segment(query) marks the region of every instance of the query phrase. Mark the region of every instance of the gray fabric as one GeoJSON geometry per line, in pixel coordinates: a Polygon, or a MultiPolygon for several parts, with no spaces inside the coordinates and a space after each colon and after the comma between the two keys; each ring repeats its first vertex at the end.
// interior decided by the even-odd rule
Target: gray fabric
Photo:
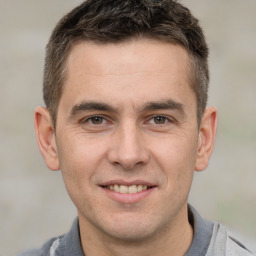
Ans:
{"type": "Polygon", "coordinates": [[[251,256],[253,255],[250,251],[246,249],[246,247],[236,240],[228,235],[226,228],[223,225],[203,219],[192,206],[189,206],[189,212],[188,214],[190,223],[193,225],[194,231],[194,235],[192,243],[190,247],[185,256],[251,256]]]}
{"type": "Polygon", "coordinates": [[[253,256],[253,255],[246,247],[236,240],[228,235],[226,228],[222,225],[218,223],[215,223],[214,225],[212,237],[209,247],[205,256],[253,256]]]}
{"type": "Polygon", "coordinates": [[[192,225],[194,230],[194,234],[191,246],[190,247],[185,256],[205,256],[211,240],[214,223],[210,221],[204,220],[197,212],[193,207],[189,205],[188,210],[188,215],[190,224],[192,225]]]}
{"type": "MultiPolygon", "coordinates": [[[[226,229],[220,224],[205,220],[202,218],[200,216],[193,207],[189,206],[189,210],[188,214],[190,223],[193,225],[194,231],[194,235],[192,243],[190,247],[185,256],[252,256],[253,254],[248,251],[242,244],[238,242],[234,239],[228,236],[226,229]]],[[[55,238],[50,239],[49,241],[45,243],[41,249],[27,251],[17,255],[18,256],[84,256],[81,246],[80,240],[79,225],[78,218],[76,218],[69,233],[65,235],[55,238]]]]}
{"type": "Polygon", "coordinates": [[[81,246],[80,239],[79,224],[78,219],[77,217],[74,221],[70,231],[65,235],[51,239],[46,242],[41,249],[36,250],[32,250],[26,251],[17,255],[18,256],[84,256],[81,246]]]}

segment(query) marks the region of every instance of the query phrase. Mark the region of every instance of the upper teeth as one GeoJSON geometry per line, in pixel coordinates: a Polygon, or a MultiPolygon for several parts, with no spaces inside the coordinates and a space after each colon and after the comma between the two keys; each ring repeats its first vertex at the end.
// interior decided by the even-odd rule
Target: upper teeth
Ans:
{"type": "Polygon", "coordinates": [[[134,193],[141,192],[142,190],[146,190],[148,187],[145,185],[133,185],[129,186],[114,184],[116,185],[111,185],[107,186],[107,188],[113,191],[121,193],[131,193],[129,194],[134,193]]]}

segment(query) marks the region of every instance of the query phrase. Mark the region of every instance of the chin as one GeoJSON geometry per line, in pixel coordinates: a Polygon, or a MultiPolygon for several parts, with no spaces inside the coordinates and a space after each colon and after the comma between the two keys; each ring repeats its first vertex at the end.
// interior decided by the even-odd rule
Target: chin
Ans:
{"type": "Polygon", "coordinates": [[[139,242],[147,240],[154,236],[152,230],[145,229],[138,227],[134,228],[130,227],[128,228],[115,230],[111,230],[109,233],[110,236],[116,240],[119,240],[123,242],[130,243],[139,243],[139,242]]]}
{"type": "Polygon", "coordinates": [[[125,218],[116,219],[112,222],[107,225],[104,225],[103,229],[104,229],[105,233],[116,240],[120,240],[124,242],[132,243],[150,239],[151,238],[158,234],[161,229],[161,226],[165,226],[166,225],[161,225],[161,223],[157,223],[152,220],[145,218],[145,216],[143,217],[138,218],[130,216],[125,218]]]}

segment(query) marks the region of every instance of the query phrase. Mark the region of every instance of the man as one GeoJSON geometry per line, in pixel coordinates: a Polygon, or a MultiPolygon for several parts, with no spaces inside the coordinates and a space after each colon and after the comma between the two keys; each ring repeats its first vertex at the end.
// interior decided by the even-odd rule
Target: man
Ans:
{"type": "Polygon", "coordinates": [[[61,170],[67,190],[77,209],[78,215],[69,233],[46,242],[41,249],[27,252],[20,255],[81,256],[134,255],[138,256],[193,255],[252,255],[245,247],[228,235],[226,229],[220,224],[204,220],[199,215],[187,201],[194,171],[201,171],[206,168],[212,151],[215,137],[217,120],[217,110],[213,107],[206,108],[209,76],[207,63],[208,51],[203,33],[196,20],[185,7],[172,0],[159,1],[155,0],[88,0],[66,15],[57,25],[47,46],[44,77],[44,97],[46,108],[38,107],[35,111],[35,124],[39,147],[47,165],[52,170],[61,170]]]}

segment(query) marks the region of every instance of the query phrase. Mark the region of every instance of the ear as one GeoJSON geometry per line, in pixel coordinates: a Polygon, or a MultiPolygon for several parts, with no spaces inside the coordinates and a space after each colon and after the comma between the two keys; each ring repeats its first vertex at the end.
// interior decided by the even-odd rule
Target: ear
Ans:
{"type": "Polygon", "coordinates": [[[203,117],[201,121],[199,134],[198,143],[198,147],[196,164],[195,169],[197,171],[201,171],[205,169],[208,165],[209,160],[213,150],[216,133],[217,123],[217,110],[215,107],[211,107],[207,109],[206,109],[204,113],[203,117]]]}
{"type": "Polygon", "coordinates": [[[48,168],[54,171],[59,170],[59,163],[56,144],[55,135],[54,129],[49,111],[46,108],[42,107],[37,107],[35,110],[34,119],[35,131],[36,131],[38,146],[48,168]]]}

